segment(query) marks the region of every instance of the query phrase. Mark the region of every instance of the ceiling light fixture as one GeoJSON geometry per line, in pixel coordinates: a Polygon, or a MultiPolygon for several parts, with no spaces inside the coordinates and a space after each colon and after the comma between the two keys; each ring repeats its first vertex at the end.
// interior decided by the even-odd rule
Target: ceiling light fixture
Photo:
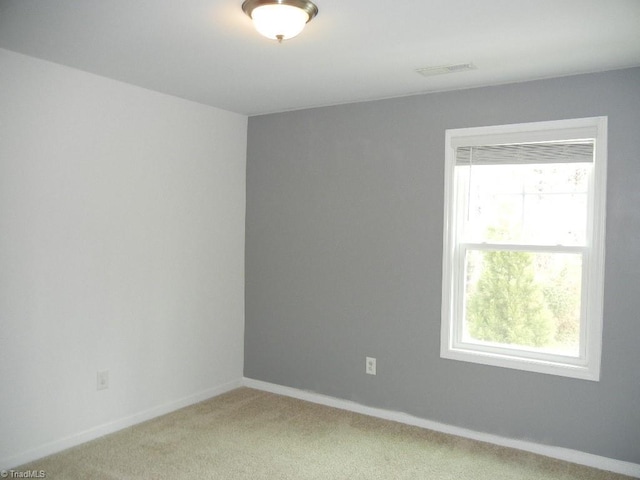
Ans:
{"type": "Polygon", "coordinates": [[[253,20],[256,30],[261,34],[268,38],[280,41],[295,37],[303,30],[305,25],[318,14],[318,9],[316,5],[310,1],[306,0],[245,0],[242,6],[242,10],[253,20]]]}

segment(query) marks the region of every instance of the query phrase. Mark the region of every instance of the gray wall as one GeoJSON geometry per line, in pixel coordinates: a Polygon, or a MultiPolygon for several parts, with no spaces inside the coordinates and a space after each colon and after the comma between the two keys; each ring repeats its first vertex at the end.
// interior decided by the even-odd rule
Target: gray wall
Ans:
{"type": "Polygon", "coordinates": [[[640,68],[604,73],[259,116],[249,119],[247,171],[245,377],[308,390],[483,432],[578,450],[640,464],[640,147],[640,68]],[[442,248],[444,131],[451,128],[550,120],[602,115],[609,116],[609,151],[605,311],[601,382],[593,382],[439,359],[442,248]],[[364,374],[366,355],[377,357],[379,373],[375,377],[364,374]]]}

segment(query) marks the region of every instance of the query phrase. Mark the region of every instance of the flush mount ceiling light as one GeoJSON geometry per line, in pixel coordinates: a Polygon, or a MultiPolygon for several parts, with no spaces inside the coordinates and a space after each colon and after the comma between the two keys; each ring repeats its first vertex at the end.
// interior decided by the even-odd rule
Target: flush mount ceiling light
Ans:
{"type": "Polygon", "coordinates": [[[299,34],[307,23],[317,15],[318,9],[316,5],[310,1],[306,0],[245,0],[242,6],[243,11],[253,20],[256,30],[265,37],[280,41],[292,38],[299,34]]]}

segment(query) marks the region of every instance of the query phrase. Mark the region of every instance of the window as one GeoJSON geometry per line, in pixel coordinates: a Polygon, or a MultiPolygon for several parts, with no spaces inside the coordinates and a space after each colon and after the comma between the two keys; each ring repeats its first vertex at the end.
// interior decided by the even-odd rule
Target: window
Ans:
{"type": "Polygon", "coordinates": [[[598,117],[548,122],[446,130],[446,147],[442,325],[441,357],[451,359],[599,381],[603,299],[607,117],[598,117]]]}

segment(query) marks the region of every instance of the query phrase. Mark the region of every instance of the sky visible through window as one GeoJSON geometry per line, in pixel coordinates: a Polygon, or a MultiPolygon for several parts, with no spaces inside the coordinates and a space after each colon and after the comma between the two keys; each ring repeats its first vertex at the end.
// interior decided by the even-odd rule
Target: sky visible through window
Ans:
{"type": "Polygon", "coordinates": [[[577,163],[562,164],[524,165],[485,165],[457,168],[467,170],[469,194],[468,216],[464,236],[467,242],[481,242],[485,241],[542,245],[584,245],[586,236],[588,178],[591,164],[577,163]]]}

